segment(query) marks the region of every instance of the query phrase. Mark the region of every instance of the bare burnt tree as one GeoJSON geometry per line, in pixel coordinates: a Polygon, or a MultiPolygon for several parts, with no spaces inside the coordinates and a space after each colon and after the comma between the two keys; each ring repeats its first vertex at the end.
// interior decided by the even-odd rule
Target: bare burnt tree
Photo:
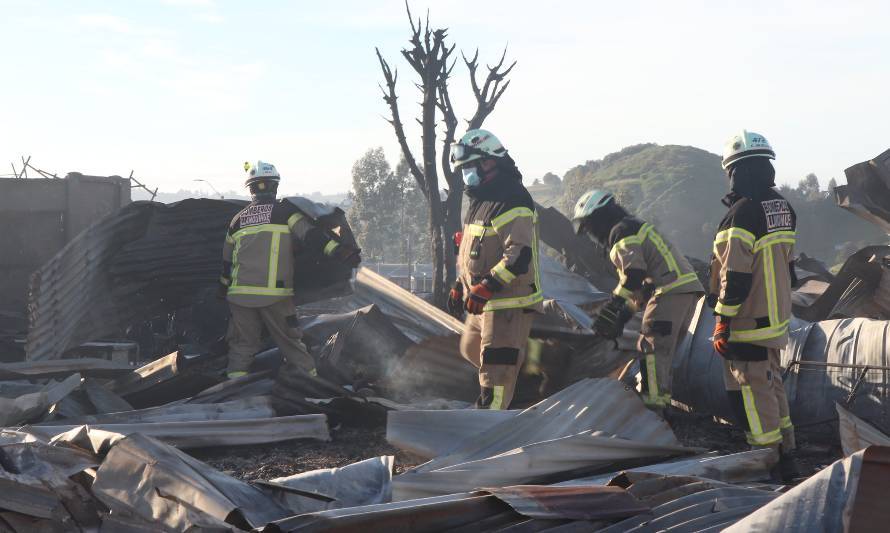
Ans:
{"type": "MultiPolygon", "coordinates": [[[[377,48],[376,52],[384,77],[385,87],[381,86],[384,100],[390,108],[391,116],[388,121],[393,127],[403,155],[420,189],[428,200],[430,241],[434,267],[433,293],[436,305],[444,307],[447,289],[456,277],[455,256],[450,236],[461,229],[462,176],[451,168],[449,157],[450,147],[455,140],[458,121],[449,93],[448,84],[456,61],[451,58],[456,46],[446,44],[447,29],[430,29],[429,18],[424,23],[419,19],[415,22],[406,3],[412,34],[409,45],[400,52],[420,79],[415,84],[421,94],[421,114],[417,122],[421,125],[422,153],[421,165],[417,162],[409,145],[401,118],[396,93],[397,71],[391,68],[377,48]],[[440,112],[443,129],[441,149],[437,154],[436,135],[440,112]],[[445,201],[441,198],[438,171],[440,167],[447,185],[445,201]]],[[[477,79],[478,49],[471,59],[461,55],[470,73],[471,87],[476,100],[476,110],[468,122],[468,129],[480,128],[510,84],[507,78],[516,63],[504,68],[506,49],[496,65],[487,67],[488,73],[481,85],[477,79]]]]}

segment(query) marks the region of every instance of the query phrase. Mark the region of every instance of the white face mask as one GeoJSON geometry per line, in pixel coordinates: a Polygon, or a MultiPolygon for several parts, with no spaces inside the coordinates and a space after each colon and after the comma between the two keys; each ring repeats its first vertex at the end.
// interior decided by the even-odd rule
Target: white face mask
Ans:
{"type": "Polygon", "coordinates": [[[463,179],[468,187],[476,187],[480,185],[482,181],[481,177],[478,173],[476,167],[471,167],[462,169],[463,179]]]}

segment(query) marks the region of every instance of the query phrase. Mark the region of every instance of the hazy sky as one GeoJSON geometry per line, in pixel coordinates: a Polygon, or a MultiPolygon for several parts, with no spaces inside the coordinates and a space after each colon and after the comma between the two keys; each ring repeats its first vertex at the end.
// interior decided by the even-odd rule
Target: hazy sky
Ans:
{"type": "MultiPolygon", "coordinates": [[[[370,147],[383,145],[394,162],[398,154],[377,84],[382,79],[373,49],[376,45],[400,72],[402,115],[413,118],[418,98],[409,69],[398,53],[410,34],[402,0],[304,2],[211,0],[46,1],[0,0],[0,173],[11,172],[8,163],[30,154],[37,166],[52,171],[127,175],[132,168],[145,182],[165,190],[202,188],[195,178],[209,179],[219,190],[239,189],[243,181],[242,161],[260,159],[275,163],[284,176],[284,192],[343,191],[349,189],[351,165],[370,147]]],[[[434,25],[447,27],[458,48],[471,52],[477,45],[489,62],[509,43],[508,56],[519,61],[507,93],[485,125],[501,137],[529,181],[551,170],[561,175],[573,166],[639,142],[693,145],[717,153],[728,136],[742,127],[765,134],[777,150],[779,179],[795,182],[809,172],[843,181],[843,168],[872,157],[890,146],[890,67],[890,2],[875,2],[685,1],[452,1],[411,1],[415,15],[429,11],[434,25]]],[[[470,117],[472,105],[465,69],[458,65],[451,91],[461,117],[470,117]]]]}

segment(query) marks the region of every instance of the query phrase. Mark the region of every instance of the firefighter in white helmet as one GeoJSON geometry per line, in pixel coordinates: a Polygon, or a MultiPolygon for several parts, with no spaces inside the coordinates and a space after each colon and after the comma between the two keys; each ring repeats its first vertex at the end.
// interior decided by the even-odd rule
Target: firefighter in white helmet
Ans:
{"type": "Polygon", "coordinates": [[[537,215],[532,198],[522,183],[522,177],[515,163],[501,143],[490,131],[478,129],[468,131],[460,140],[452,145],[451,162],[463,175],[469,202],[462,233],[457,234],[459,278],[450,293],[448,307],[458,317],[466,310],[468,314],[461,340],[461,354],[479,369],[480,395],[476,403],[478,408],[493,409],[508,409],[512,400],[518,375],[526,355],[529,334],[534,316],[542,310],[542,295],[538,263],[537,215]]]}
{"type": "Polygon", "coordinates": [[[796,215],[791,205],[775,190],[774,150],[763,135],[743,130],[729,139],[724,148],[722,165],[729,179],[730,191],[722,202],[730,209],[720,223],[713,245],[709,302],[713,308],[717,319],[713,338],[714,350],[724,358],[726,387],[739,423],[746,428],[747,442],[754,447],[768,447],[778,451],[786,471],[793,472],[797,467],[790,454],[795,448],[795,436],[781,375],[780,352],[787,344],[791,310],[791,291],[795,282],[793,252],[796,239],[796,215]]]}
{"type": "Polygon", "coordinates": [[[290,202],[276,200],[280,175],[274,165],[258,160],[255,164],[245,163],[244,168],[248,175],[246,182],[251,194],[251,203],[235,216],[228,227],[223,250],[223,270],[220,281],[222,290],[229,303],[231,314],[227,336],[229,347],[227,374],[231,379],[246,374],[255,353],[262,347],[261,336],[264,325],[283,354],[286,364],[305,372],[314,372],[314,362],[301,341],[302,334],[298,326],[294,302],[294,257],[296,253],[322,254],[334,257],[354,267],[360,263],[360,251],[338,242],[336,236],[316,226],[290,202]]]}

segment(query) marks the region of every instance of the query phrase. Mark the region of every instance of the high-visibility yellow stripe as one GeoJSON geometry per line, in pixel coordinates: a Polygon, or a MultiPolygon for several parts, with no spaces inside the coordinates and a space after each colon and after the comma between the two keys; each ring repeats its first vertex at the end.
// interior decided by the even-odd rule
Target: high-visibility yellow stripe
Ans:
{"type": "Polygon", "coordinates": [[[492,402],[489,407],[489,409],[494,410],[504,410],[504,386],[495,386],[493,389],[493,398],[492,402]]]}
{"type": "Polygon", "coordinates": [[[276,288],[262,287],[238,285],[238,286],[229,286],[228,294],[260,295],[275,296],[289,296],[294,294],[294,290],[291,288],[276,288]]]}
{"type": "Polygon", "coordinates": [[[719,244],[730,241],[730,239],[737,239],[743,242],[753,249],[756,240],[754,234],[742,228],[736,227],[731,227],[716,234],[714,241],[714,249],[719,244]]]}
{"type": "Polygon", "coordinates": [[[647,354],[645,357],[647,372],[647,378],[648,398],[650,403],[658,404],[659,396],[659,392],[657,382],[655,354],[647,354]]]}
{"type": "Polygon", "coordinates": [[[339,243],[334,240],[330,240],[325,246],[323,251],[324,255],[331,255],[336,249],[339,245],[339,243]]]}
{"type": "MultiPolygon", "coordinates": [[[[515,208],[493,220],[493,221],[501,219],[500,226],[507,224],[503,220],[506,215],[516,211],[509,220],[512,220],[520,216],[531,216],[533,224],[532,253],[532,260],[529,267],[534,269],[534,275],[536,291],[530,295],[517,297],[498,298],[490,300],[483,308],[483,312],[529,307],[544,300],[540,276],[538,239],[537,214],[527,208],[515,208]]],[[[481,238],[489,227],[470,224],[466,226],[468,231],[478,231],[481,238]]]]}
{"type": "Polygon", "coordinates": [[[494,227],[475,224],[467,224],[465,232],[469,235],[475,237],[483,237],[489,230],[494,231],[494,227]]]}
{"type": "Polygon", "coordinates": [[[749,444],[753,445],[766,446],[778,443],[782,441],[781,430],[778,429],[764,433],[756,434],[746,432],[746,437],[749,444]]]}
{"type": "Polygon", "coordinates": [[[234,246],[232,260],[233,267],[231,273],[231,280],[230,287],[236,285],[238,281],[238,276],[240,268],[240,264],[238,258],[239,253],[241,244],[241,240],[237,239],[234,246]]]}
{"type": "Polygon", "coordinates": [[[290,233],[290,228],[285,224],[260,224],[262,225],[252,226],[240,229],[234,233],[233,238],[237,241],[247,235],[252,235],[265,232],[278,233],[290,233]]]}
{"type": "Polygon", "coordinates": [[[288,219],[287,224],[292,232],[295,226],[304,216],[300,213],[293,213],[288,219]]]}
{"type": "Polygon", "coordinates": [[[234,238],[227,232],[226,235],[225,241],[230,244],[234,244],[235,242],[234,238]]]}
{"type": "Polygon", "coordinates": [[[240,377],[246,376],[248,372],[244,371],[237,371],[233,372],[228,372],[226,376],[230,379],[234,379],[240,377]]]}
{"type": "Polygon", "coordinates": [[[647,236],[649,240],[651,240],[664,259],[668,266],[669,270],[679,276],[680,274],[678,263],[667,245],[663,239],[655,230],[653,226],[646,224],[644,227],[646,233],[645,234],[644,241],[647,236]]]}
{"type": "Polygon", "coordinates": [[[633,296],[633,292],[627,289],[621,285],[618,285],[612,293],[623,298],[626,300],[632,300],[633,296]]]}
{"type": "Polygon", "coordinates": [[[491,220],[492,226],[496,232],[497,231],[510,222],[519,217],[529,217],[536,218],[536,214],[533,210],[526,207],[516,207],[496,217],[491,220]]]}
{"type": "Polygon", "coordinates": [[[273,233],[271,237],[269,260],[269,265],[267,283],[267,288],[277,288],[277,278],[280,248],[280,243],[281,233],[273,233]]]}
{"type": "Polygon", "coordinates": [[[750,432],[752,436],[762,435],[763,430],[759,415],[756,408],[753,392],[750,386],[742,384],[741,389],[744,407],[750,432]]]}
{"type": "Polygon", "coordinates": [[[693,271],[682,275],[675,281],[661,287],[657,288],[653,295],[657,296],[669,292],[681,286],[698,281],[698,277],[693,271]]]}
{"type": "Polygon", "coordinates": [[[541,291],[536,292],[526,296],[509,298],[493,299],[486,303],[483,309],[484,312],[501,310],[528,307],[537,303],[543,301],[543,295],[541,291]]]}
{"type": "Polygon", "coordinates": [[[505,285],[509,284],[516,279],[517,276],[510,271],[506,266],[502,260],[491,270],[491,274],[505,285]]]}
{"type": "Polygon", "coordinates": [[[714,309],[714,312],[723,316],[728,317],[735,317],[738,313],[742,304],[731,306],[727,305],[719,301],[718,301],[714,309]]]}
{"type": "Polygon", "coordinates": [[[788,429],[793,428],[793,425],[790,416],[785,416],[780,419],[780,428],[783,429],[788,429]]]}
{"type": "Polygon", "coordinates": [[[796,231],[780,231],[778,232],[771,233],[757,240],[753,247],[754,251],[756,252],[766,247],[778,244],[795,244],[796,240],[796,231]]]}
{"type": "Polygon", "coordinates": [[[774,258],[771,247],[767,246],[762,253],[763,257],[765,278],[765,286],[768,315],[771,327],[779,323],[779,317],[777,291],[774,258]]]}
{"type": "Polygon", "coordinates": [[[730,342],[751,342],[767,340],[780,337],[787,333],[788,327],[790,321],[787,320],[777,325],[768,327],[749,330],[732,330],[730,336],[730,342]]]}

